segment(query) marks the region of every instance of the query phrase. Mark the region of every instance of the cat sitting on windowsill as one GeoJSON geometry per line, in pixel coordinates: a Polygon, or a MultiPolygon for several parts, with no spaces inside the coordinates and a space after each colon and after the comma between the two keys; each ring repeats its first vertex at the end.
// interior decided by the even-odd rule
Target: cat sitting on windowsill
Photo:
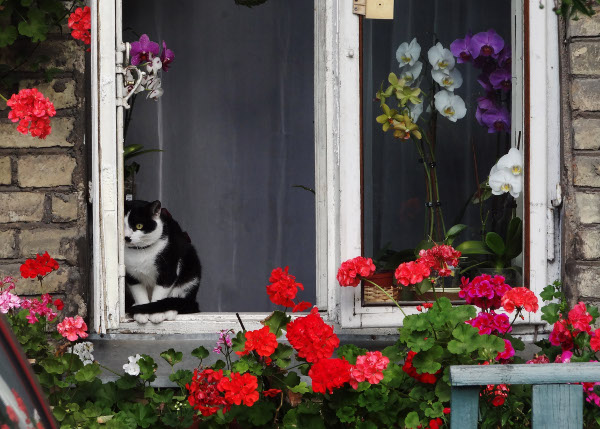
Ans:
{"type": "Polygon", "coordinates": [[[188,236],[171,216],[166,209],[161,209],[160,201],[149,202],[137,200],[125,202],[125,230],[126,300],[126,311],[139,323],[159,323],[165,320],[174,320],[176,315],[199,312],[199,308],[196,298],[201,276],[201,265],[197,254],[188,236]]]}

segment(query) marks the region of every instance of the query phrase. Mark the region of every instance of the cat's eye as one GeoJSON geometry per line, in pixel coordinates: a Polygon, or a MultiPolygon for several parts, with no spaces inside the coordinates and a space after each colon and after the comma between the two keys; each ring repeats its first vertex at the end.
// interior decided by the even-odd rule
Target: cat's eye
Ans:
{"type": "Polygon", "coordinates": [[[136,227],[137,230],[141,230],[143,228],[143,224],[137,224],[136,227]]]}

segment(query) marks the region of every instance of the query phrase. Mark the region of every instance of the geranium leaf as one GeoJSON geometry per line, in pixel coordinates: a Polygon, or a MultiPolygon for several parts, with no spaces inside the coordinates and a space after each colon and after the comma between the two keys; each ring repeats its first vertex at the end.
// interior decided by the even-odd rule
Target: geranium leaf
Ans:
{"type": "Polygon", "coordinates": [[[291,357],[294,351],[292,347],[288,345],[279,343],[275,351],[271,357],[277,366],[281,368],[286,368],[291,362],[291,357]]]}
{"type": "Polygon", "coordinates": [[[170,349],[166,351],[161,353],[160,356],[172,367],[176,364],[182,361],[183,357],[183,353],[175,351],[172,347],[170,349]]]}
{"type": "Polygon", "coordinates": [[[443,350],[441,346],[436,345],[428,350],[417,353],[413,358],[413,364],[416,369],[418,373],[435,373],[441,368],[441,364],[439,361],[443,354],[443,350]]]}
{"type": "Polygon", "coordinates": [[[237,332],[236,336],[232,338],[232,347],[233,351],[238,351],[243,352],[245,349],[245,344],[246,340],[245,333],[242,331],[238,331],[240,332],[237,332]]]}
{"type": "Polygon", "coordinates": [[[201,346],[200,346],[192,350],[191,355],[201,360],[209,357],[209,352],[205,347],[201,346]]]}
{"type": "Polygon", "coordinates": [[[404,422],[404,426],[408,429],[416,429],[420,424],[419,416],[417,412],[413,411],[407,414],[404,422]]]}
{"type": "Polygon", "coordinates": [[[46,40],[46,36],[48,31],[48,27],[46,23],[46,14],[42,10],[34,8],[30,8],[27,16],[28,20],[19,22],[18,29],[20,34],[31,38],[33,43],[46,40]]]}
{"type": "Polygon", "coordinates": [[[286,329],[287,325],[291,320],[291,316],[285,315],[287,314],[279,310],[275,311],[261,323],[264,325],[269,327],[271,333],[275,334],[277,338],[282,335],[282,331],[286,329]]]}
{"type": "Polygon", "coordinates": [[[560,304],[555,303],[551,303],[542,307],[541,310],[542,314],[541,319],[546,320],[549,324],[553,324],[559,320],[560,316],[559,312],[560,310],[560,304]]]}
{"type": "Polygon", "coordinates": [[[13,44],[16,40],[18,35],[16,27],[12,25],[8,25],[0,28],[0,47],[5,47],[13,44]]]}
{"type": "Polygon", "coordinates": [[[341,358],[345,358],[350,364],[355,365],[356,363],[356,358],[361,355],[365,355],[368,351],[367,349],[360,348],[354,345],[350,344],[346,344],[338,348],[337,352],[337,356],[341,358]]]}
{"type": "Polygon", "coordinates": [[[65,371],[65,367],[64,366],[61,362],[60,360],[53,358],[49,358],[41,361],[40,364],[48,373],[55,374],[61,374],[65,371]]]}
{"type": "Polygon", "coordinates": [[[295,393],[297,393],[304,394],[309,392],[310,390],[306,382],[300,382],[299,384],[293,387],[289,388],[289,390],[295,393]]]}
{"type": "Polygon", "coordinates": [[[76,373],[75,376],[76,380],[82,382],[87,382],[91,381],[98,376],[102,372],[98,364],[91,364],[85,366],[76,373]]]}
{"type": "Polygon", "coordinates": [[[552,285],[547,285],[540,294],[540,297],[545,301],[551,301],[554,299],[555,287],[552,285]]]}

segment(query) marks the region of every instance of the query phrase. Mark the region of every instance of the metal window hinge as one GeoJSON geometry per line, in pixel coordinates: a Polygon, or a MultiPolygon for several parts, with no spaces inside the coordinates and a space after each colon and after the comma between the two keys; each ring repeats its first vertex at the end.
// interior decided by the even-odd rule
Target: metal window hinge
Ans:
{"type": "Polygon", "coordinates": [[[393,19],[394,11],[394,0],[353,0],[353,13],[357,15],[361,15],[368,19],[393,19]]]}

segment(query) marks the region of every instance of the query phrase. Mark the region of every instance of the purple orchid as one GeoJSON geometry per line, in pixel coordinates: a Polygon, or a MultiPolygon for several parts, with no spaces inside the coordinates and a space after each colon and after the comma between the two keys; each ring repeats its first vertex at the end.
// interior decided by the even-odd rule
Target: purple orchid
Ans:
{"type": "Polygon", "coordinates": [[[467,63],[472,61],[472,54],[469,49],[469,47],[472,35],[470,34],[466,34],[464,39],[457,39],[450,44],[450,50],[457,59],[457,63],[467,63]]]}
{"type": "Polygon", "coordinates": [[[486,111],[481,115],[481,119],[484,125],[488,127],[488,133],[494,133],[503,131],[508,132],[510,131],[510,114],[504,106],[499,108],[494,108],[486,111]]]}
{"type": "Polygon", "coordinates": [[[480,74],[477,80],[479,84],[483,87],[486,92],[491,92],[493,89],[492,85],[490,82],[489,78],[489,74],[485,73],[481,73],[483,74],[480,74]]]}
{"type": "Polygon", "coordinates": [[[481,32],[474,35],[471,39],[469,45],[469,49],[472,54],[473,58],[477,58],[480,56],[491,56],[496,58],[504,46],[504,39],[496,33],[492,28],[486,32],[481,32]]]}
{"type": "Polygon", "coordinates": [[[167,48],[166,43],[163,39],[162,44],[163,49],[160,56],[160,60],[162,61],[162,68],[165,72],[168,71],[169,66],[170,64],[174,59],[174,52],[167,48]]]}
{"type": "Polygon", "coordinates": [[[510,90],[512,85],[511,78],[512,80],[512,75],[510,71],[504,68],[501,68],[496,70],[489,75],[489,81],[494,89],[500,89],[505,92],[510,90]]]}
{"type": "Polygon", "coordinates": [[[153,57],[159,55],[159,47],[158,43],[150,41],[148,35],[143,34],[138,42],[131,43],[131,48],[130,52],[131,58],[131,64],[136,65],[143,64],[151,61],[153,57]]]}
{"type": "Polygon", "coordinates": [[[504,48],[500,52],[498,56],[498,65],[502,67],[505,67],[510,68],[512,56],[511,49],[510,45],[505,45],[504,48]]]}
{"type": "Polygon", "coordinates": [[[488,94],[488,97],[481,97],[477,99],[478,106],[475,113],[475,116],[479,124],[483,126],[485,125],[483,122],[482,117],[483,113],[491,109],[496,109],[495,104],[492,98],[494,94],[488,94]]]}

